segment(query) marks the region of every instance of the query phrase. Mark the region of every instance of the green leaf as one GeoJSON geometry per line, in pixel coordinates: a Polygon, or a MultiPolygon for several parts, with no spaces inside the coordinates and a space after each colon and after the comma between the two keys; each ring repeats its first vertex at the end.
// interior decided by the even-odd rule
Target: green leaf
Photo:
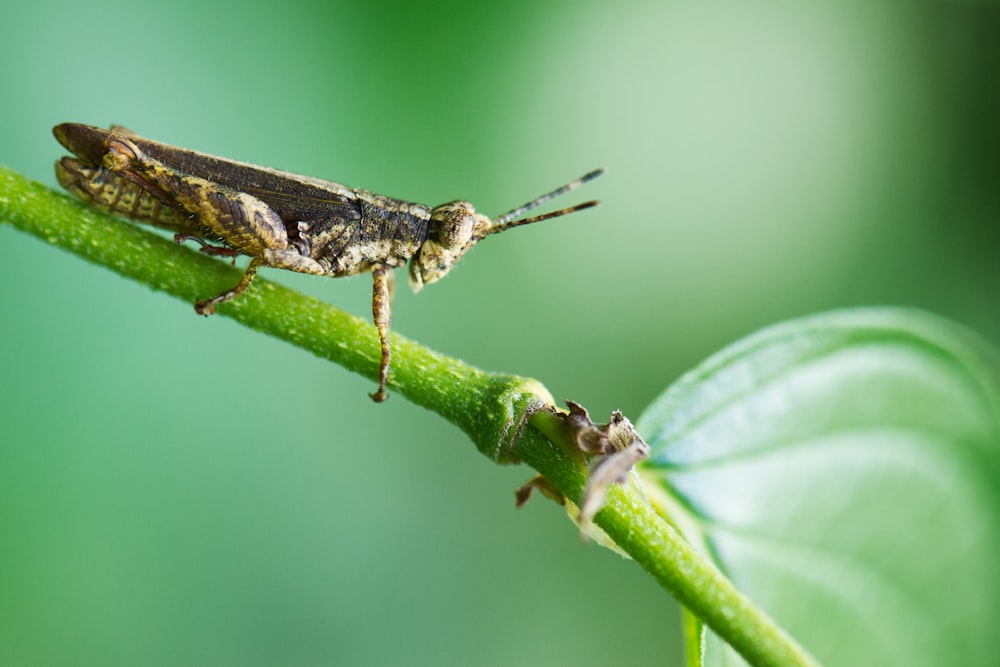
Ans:
{"type": "MultiPolygon", "coordinates": [[[[932,315],[903,309],[862,309],[815,316],[769,328],[717,354],[672,387],[649,408],[637,425],[654,451],[641,470],[649,497],[691,542],[825,665],[993,665],[1000,654],[1000,634],[994,629],[1000,605],[1000,355],[974,333],[932,315]]],[[[704,655],[706,665],[743,665],[735,653],[709,632],[704,655]]]]}

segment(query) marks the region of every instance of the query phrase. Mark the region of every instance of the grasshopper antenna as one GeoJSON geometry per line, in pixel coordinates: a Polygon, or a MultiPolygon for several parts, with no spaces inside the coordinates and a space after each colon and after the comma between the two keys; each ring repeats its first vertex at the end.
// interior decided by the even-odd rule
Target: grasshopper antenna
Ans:
{"type": "Polygon", "coordinates": [[[598,205],[598,201],[594,200],[548,213],[528,218],[518,218],[533,209],[592,180],[605,173],[605,168],[599,168],[547,194],[541,196],[494,219],[487,233],[492,234],[501,232],[510,228],[558,217],[598,205]]]}

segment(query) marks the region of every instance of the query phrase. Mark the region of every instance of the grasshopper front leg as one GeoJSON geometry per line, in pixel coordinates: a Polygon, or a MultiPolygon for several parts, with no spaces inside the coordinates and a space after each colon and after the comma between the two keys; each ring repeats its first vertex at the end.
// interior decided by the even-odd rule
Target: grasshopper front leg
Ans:
{"type": "Polygon", "coordinates": [[[391,349],[388,339],[388,331],[391,320],[391,303],[394,290],[394,275],[391,270],[380,264],[372,268],[373,280],[373,292],[372,309],[374,322],[379,334],[381,354],[378,389],[369,396],[376,402],[381,402],[387,399],[386,385],[391,358],[391,349]]]}

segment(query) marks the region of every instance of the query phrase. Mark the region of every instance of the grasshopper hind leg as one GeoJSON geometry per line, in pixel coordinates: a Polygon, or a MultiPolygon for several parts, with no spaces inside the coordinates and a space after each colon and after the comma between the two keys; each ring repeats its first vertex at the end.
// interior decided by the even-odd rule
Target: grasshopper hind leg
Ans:
{"type": "MultiPolygon", "coordinates": [[[[214,306],[233,299],[244,293],[251,284],[259,268],[264,266],[315,275],[324,275],[324,268],[313,259],[288,250],[267,249],[262,256],[252,257],[241,279],[237,285],[213,298],[196,302],[195,309],[198,314],[205,315],[214,314],[214,306]]],[[[192,235],[186,235],[202,244],[200,251],[213,256],[236,256],[240,252],[221,247],[213,246],[192,235]]],[[[176,240],[184,235],[176,235],[176,240]]]]}
{"type": "Polygon", "coordinates": [[[266,263],[262,258],[252,258],[242,278],[236,286],[221,293],[215,297],[205,300],[197,301],[194,306],[196,313],[207,316],[214,313],[215,306],[233,299],[241,295],[251,284],[259,268],[266,263]]]}

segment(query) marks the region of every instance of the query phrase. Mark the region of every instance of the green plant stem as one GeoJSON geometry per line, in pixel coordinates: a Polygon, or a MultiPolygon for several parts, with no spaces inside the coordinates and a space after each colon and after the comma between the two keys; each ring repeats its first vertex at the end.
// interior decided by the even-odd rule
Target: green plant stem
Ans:
{"type": "MultiPolygon", "coordinates": [[[[394,334],[390,337],[393,353],[389,390],[437,413],[466,432],[485,455],[500,463],[523,461],[536,469],[571,499],[579,500],[587,473],[552,413],[541,409],[552,404],[552,398],[541,383],[517,376],[484,372],[394,334]]],[[[236,284],[242,272],[228,264],[178,246],[160,236],[87,207],[0,166],[0,224],[9,224],[120,274],[191,303],[236,284]]],[[[754,665],[815,665],[815,660],[738,591],[712,564],[700,557],[668,523],[635,493],[618,486],[609,492],[606,507],[596,516],[596,523],[630,556],[754,665]]],[[[375,380],[381,350],[372,324],[259,277],[244,296],[218,308],[218,312],[375,380]]],[[[593,613],[581,614],[581,628],[593,623],[593,613]]]]}

